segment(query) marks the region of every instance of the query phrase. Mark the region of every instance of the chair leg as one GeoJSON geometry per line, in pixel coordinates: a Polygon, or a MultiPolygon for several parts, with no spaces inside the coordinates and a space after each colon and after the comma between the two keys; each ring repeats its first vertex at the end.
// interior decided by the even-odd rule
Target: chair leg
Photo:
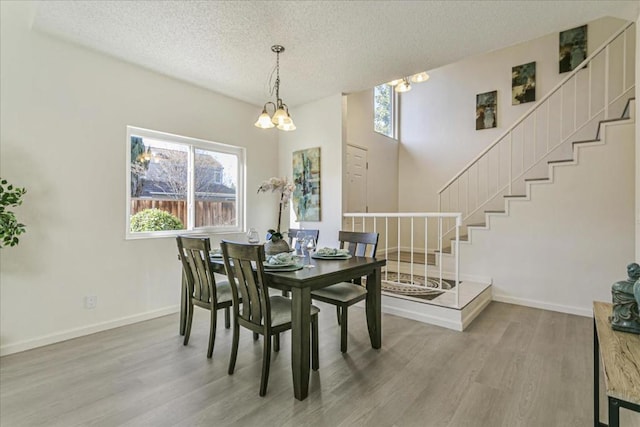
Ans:
{"type": "Polygon", "coordinates": [[[207,358],[211,358],[213,352],[215,340],[216,331],[217,323],[217,311],[213,305],[210,310],[211,319],[210,322],[210,332],[208,350],[207,354],[207,358]]]}
{"type": "Polygon", "coordinates": [[[225,328],[228,329],[229,329],[231,324],[230,321],[230,308],[232,307],[226,307],[225,310],[225,328]]]}
{"type": "Polygon", "coordinates": [[[342,316],[341,317],[341,352],[346,353],[347,351],[347,337],[348,309],[347,307],[342,307],[341,312],[342,316]]]}
{"type": "Polygon", "coordinates": [[[337,321],[340,326],[341,322],[341,308],[340,306],[336,306],[337,320],[337,321]]]}
{"type": "Polygon", "coordinates": [[[318,337],[319,333],[318,328],[318,316],[317,314],[311,317],[312,335],[312,369],[316,372],[319,368],[319,352],[318,337]]]}
{"type": "Polygon", "coordinates": [[[274,343],[273,347],[275,352],[279,352],[280,350],[280,334],[275,334],[273,337],[274,343]]]}
{"type": "Polygon", "coordinates": [[[232,347],[230,357],[228,372],[229,375],[232,375],[234,372],[237,356],[239,341],[239,325],[235,314],[234,312],[233,332],[232,347]]]}
{"type": "Polygon", "coordinates": [[[184,336],[183,345],[187,345],[190,337],[191,327],[192,326],[193,314],[194,307],[190,300],[187,306],[185,333],[184,336]]]}
{"type": "Polygon", "coordinates": [[[182,272],[181,290],[180,311],[180,327],[179,331],[180,335],[184,335],[186,327],[186,320],[187,312],[186,314],[188,304],[187,297],[187,291],[188,293],[184,269],[182,272]]]}
{"type": "Polygon", "coordinates": [[[263,355],[263,361],[261,381],[260,388],[260,396],[265,396],[267,388],[269,373],[270,364],[271,346],[271,336],[265,334],[264,338],[263,355]]]}

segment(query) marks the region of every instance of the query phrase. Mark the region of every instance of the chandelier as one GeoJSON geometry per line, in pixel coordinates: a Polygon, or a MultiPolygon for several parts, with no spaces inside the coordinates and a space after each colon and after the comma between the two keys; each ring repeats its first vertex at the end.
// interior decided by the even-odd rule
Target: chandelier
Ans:
{"type": "Polygon", "coordinates": [[[262,112],[254,125],[259,128],[266,129],[272,128],[276,126],[279,130],[288,131],[292,131],[296,129],[296,127],[288,111],[288,107],[283,102],[279,95],[280,78],[279,77],[279,57],[280,53],[284,52],[285,48],[280,45],[274,45],[270,48],[277,55],[276,66],[276,79],[274,85],[271,89],[271,95],[275,90],[276,99],[275,103],[270,101],[264,104],[262,112]],[[274,111],[272,116],[269,115],[267,106],[272,106],[274,111]]]}
{"type": "Polygon", "coordinates": [[[410,82],[417,83],[423,82],[429,79],[429,75],[425,72],[421,72],[413,75],[409,77],[405,77],[401,79],[394,80],[386,84],[395,87],[395,91],[400,93],[407,92],[411,90],[411,86],[410,82]]]}

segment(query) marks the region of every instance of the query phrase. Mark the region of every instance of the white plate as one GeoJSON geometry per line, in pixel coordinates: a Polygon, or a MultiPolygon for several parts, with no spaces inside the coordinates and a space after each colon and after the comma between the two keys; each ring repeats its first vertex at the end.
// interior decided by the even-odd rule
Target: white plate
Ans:
{"type": "Polygon", "coordinates": [[[265,265],[265,271],[274,272],[289,272],[299,270],[303,268],[303,264],[295,264],[287,266],[280,268],[268,268],[266,264],[265,265]]]}
{"type": "Polygon", "coordinates": [[[326,255],[314,254],[313,253],[312,258],[316,259],[333,260],[343,260],[350,259],[352,256],[350,254],[344,255],[326,255]]]}
{"type": "Polygon", "coordinates": [[[266,270],[267,269],[278,269],[285,268],[293,266],[297,265],[296,264],[295,262],[289,262],[291,263],[277,264],[273,264],[265,263],[263,264],[266,270]]]}

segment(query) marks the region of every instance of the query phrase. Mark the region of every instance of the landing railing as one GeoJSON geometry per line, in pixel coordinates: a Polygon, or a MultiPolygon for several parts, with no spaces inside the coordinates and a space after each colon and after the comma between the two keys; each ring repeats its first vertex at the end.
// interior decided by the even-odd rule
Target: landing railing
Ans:
{"type": "MultiPolygon", "coordinates": [[[[571,143],[580,138],[590,140],[595,138],[599,121],[620,117],[627,99],[633,96],[635,67],[635,25],[631,22],[626,24],[590,55],[565,78],[501,135],[439,190],[438,207],[441,212],[453,211],[461,212],[464,225],[474,222],[484,222],[484,212],[504,205],[503,196],[526,195],[526,180],[540,178],[540,173],[548,174],[547,162],[559,159],[553,157],[563,155],[561,147],[572,152],[571,143]]],[[[445,226],[444,235],[451,235],[455,225],[450,223],[445,226]]]]}
{"type": "Polygon", "coordinates": [[[387,258],[387,264],[383,274],[383,293],[391,293],[395,296],[408,296],[415,295],[428,296],[432,293],[450,293],[454,295],[455,307],[459,307],[459,287],[460,283],[459,252],[458,248],[460,236],[461,213],[345,213],[344,229],[348,231],[379,232],[377,256],[387,258]],[[444,271],[443,266],[443,251],[450,249],[454,259],[453,271],[444,271]],[[446,220],[451,220],[456,224],[454,228],[455,238],[446,238],[443,227],[446,220]],[[387,289],[394,289],[397,291],[385,291],[385,283],[387,289]],[[435,242],[436,247],[428,247],[435,242]]]}

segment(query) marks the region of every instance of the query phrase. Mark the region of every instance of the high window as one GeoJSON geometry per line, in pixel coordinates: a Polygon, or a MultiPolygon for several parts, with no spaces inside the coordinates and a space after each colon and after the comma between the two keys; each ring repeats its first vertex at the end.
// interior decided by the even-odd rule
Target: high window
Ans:
{"type": "Polygon", "coordinates": [[[163,237],[194,232],[220,232],[241,231],[243,223],[244,177],[244,149],[238,147],[132,127],[127,127],[127,238],[163,237]]]}
{"type": "Polygon", "coordinates": [[[394,98],[393,87],[387,84],[382,84],[374,88],[374,130],[388,137],[393,138],[394,136],[394,114],[393,110],[394,98]]]}

